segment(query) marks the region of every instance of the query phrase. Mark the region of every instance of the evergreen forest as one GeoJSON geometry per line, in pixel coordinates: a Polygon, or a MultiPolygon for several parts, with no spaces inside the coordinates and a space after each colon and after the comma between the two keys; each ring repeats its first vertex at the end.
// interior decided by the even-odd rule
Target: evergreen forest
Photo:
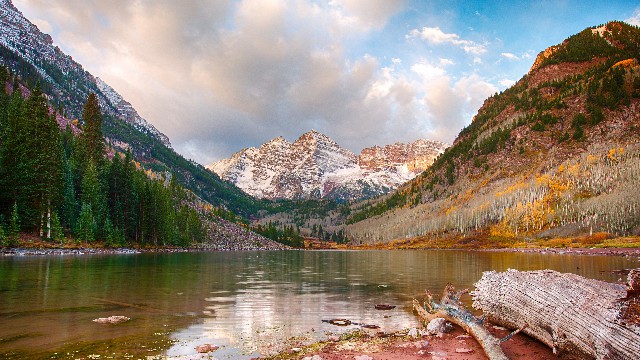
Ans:
{"type": "Polygon", "coordinates": [[[64,129],[60,128],[55,110],[50,107],[38,84],[30,91],[5,69],[0,67],[0,84],[6,84],[0,88],[0,244],[6,246],[16,245],[21,234],[31,234],[61,245],[71,241],[91,245],[99,243],[109,247],[132,246],[185,246],[205,239],[205,227],[193,203],[187,200],[193,197],[176,182],[170,173],[160,174],[145,170],[133,160],[130,153],[121,153],[106,147],[102,132],[102,116],[97,97],[93,93],[89,95],[77,127],[69,125],[64,129]]]}

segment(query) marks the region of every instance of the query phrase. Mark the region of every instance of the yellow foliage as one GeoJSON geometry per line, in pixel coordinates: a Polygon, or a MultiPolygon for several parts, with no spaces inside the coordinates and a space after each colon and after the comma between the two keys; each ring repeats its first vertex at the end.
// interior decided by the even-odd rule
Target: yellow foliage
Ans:
{"type": "Polygon", "coordinates": [[[590,154],[589,154],[586,159],[589,164],[593,164],[596,163],[597,159],[594,155],[590,154]]]}
{"type": "Polygon", "coordinates": [[[571,165],[570,164],[567,168],[568,173],[572,176],[578,176],[580,171],[580,165],[576,163],[577,164],[571,165]]]}
{"type": "Polygon", "coordinates": [[[562,174],[565,170],[566,169],[564,165],[565,164],[561,164],[558,168],[558,174],[562,174]]]}
{"type": "Polygon", "coordinates": [[[617,161],[616,154],[616,149],[614,148],[612,149],[610,149],[607,156],[611,161],[617,161]]]}
{"type": "Polygon", "coordinates": [[[509,225],[506,220],[507,219],[503,219],[503,220],[496,224],[491,226],[490,229],[490,235],[494,237],[515,237],[515,233],[511,230],[509,225]]]}
{"type": "Polygon", "coordinates": [[[523,179],[519,182],[509,186],[508,188],[503,191],[499,191],[496,193],[496,197],[499,197],[513,192],[520,189],[524,189],[526,186],[524,176],[523,179]]]}

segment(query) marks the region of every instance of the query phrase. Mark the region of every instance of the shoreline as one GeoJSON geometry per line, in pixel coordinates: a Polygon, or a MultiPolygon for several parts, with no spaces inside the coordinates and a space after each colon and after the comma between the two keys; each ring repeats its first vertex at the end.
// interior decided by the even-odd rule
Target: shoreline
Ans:
{"type": "MultiPolygon", "coordinates": [[[[177,253],[200,252],[215,252],[242,251],[243,249],[226,249],[201,247],[182,248],[170,247],[144,248],[111,248],[80,246],[78,247],[48,247],[35,246],[31,247],[22,247],[0,248],[0,256],[6,257],[13,256],[38,256],[61,255],[117,255],[151,253],[177,253]]],[[[610,256],[637,257],[640,261],[640,248],[613,247],[605,248],[539,248],[498,248],[480,249],[466,248],[432,249],[426,248],[414,250],[445,250],[479,252],[498,252],[540,254],[545,255],[572,255],[595,256],[610,256]]],[[[278,251],[283,250],[265,249],[244,249],[247,251],[278,251]]],[[[325,249],[288,249],[290,250],[321,251],[325,249]]],[[[349,249],[359,251],[373,250],[371,249],[356,249],[349,249]]],[[[394,249],[378,249],[383,251],[394,249]]],[[[326,249],[327,252],[336,249],[326,249]]]]}
{"type": "MultiPolygon", "coordinates": [[[[411,360],[430,359],[485,360],[487,356],[477,340],[472,337],[457,325],[453,325],[450,331],[437,335],[420,335],[418,328],[406,329],[392,333],[377,333],[363,329],[344,334],[340,336],[332,336],[325,340],[306,345],[292,343],[288,344],[287,350],[271,356],[264,356],[257,359],[283,360],[287,359],[316,360],[360,359],[362,360],[403,359],[411,360]],[[414,331],[418,334],[410,335],[414,331]]],[[[556,360],[561,358],[553,354],[552,349],[523,333],[518,333],[502,344],[502,349],[510,359],[537,359],[556,360]]],[[[488,324],[487,329],[498,338],[503,338],[512,332],[500,326],[488,324]]]]}

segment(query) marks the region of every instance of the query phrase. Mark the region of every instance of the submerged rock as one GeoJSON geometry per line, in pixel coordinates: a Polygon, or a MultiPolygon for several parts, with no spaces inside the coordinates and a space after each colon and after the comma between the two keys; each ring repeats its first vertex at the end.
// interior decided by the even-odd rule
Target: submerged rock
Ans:
{"type": "Polygon", "coordinates": [[[93,322],[104,324],[116,324],[128,321],[131,318],[124,316],[109,316],[111,317],[93,319],[93,322]]]}
{"type": "Polygon", "coordinates": [[[198,353],[206,353],[215,351],[219,349],[219,346],[210,344],[205,344],[197,346],[195,348],[198,353]]]}

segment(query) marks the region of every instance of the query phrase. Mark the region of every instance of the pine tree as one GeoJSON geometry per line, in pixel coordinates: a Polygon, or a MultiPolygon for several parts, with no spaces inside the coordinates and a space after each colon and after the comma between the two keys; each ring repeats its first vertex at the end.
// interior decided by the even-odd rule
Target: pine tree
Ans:
{"type": "MultiPolygon", "coordinates": [[[[98,228],[93,230],[103,230],[103,225],[106,218],[106,201],[96,166],[92,161],[89,161],[83,173],[81,187],[82,192],[81,197],[81,202],[90,206],[95,223],[98,228]]],[[[101,238],[105,235],[103,231],[94,232],[94,236],[101,238]]]]}
{"type": "Polygon", "coordinates": [[[20,231],[20,224],[18,206],[16,201],[13,206],[7,237],[8,235],[9,244],[10,246],[16,244],[17,242],[20,231]]]}
{"type": "Polygon", "coordinates": [[[102,133],[102,116],[99,104],[98,99],[95,93],[90,93],[83,109],[82,117],[84,124],[83,132],[81,136],[82,151],[81,158],[84,163],[88,162],[92,162],[97,165],[103,160],[105,149],[102,133]]]}
{"type": "Polygon", "coordinates": [[[64,244],[64,231],[60,221],[60,219],[57,213],[58,212],[53,212],[51,216],[51,239],[56,242],[59,242],[60,246],[64,244]]]}
{"type": "Polygon", "coordinates": [[[95,236],[96,225],[92,210],[90,204],[83,202],[78,222],[77,228],[75,232],[78,241],[94,242],[95,236]]]}

